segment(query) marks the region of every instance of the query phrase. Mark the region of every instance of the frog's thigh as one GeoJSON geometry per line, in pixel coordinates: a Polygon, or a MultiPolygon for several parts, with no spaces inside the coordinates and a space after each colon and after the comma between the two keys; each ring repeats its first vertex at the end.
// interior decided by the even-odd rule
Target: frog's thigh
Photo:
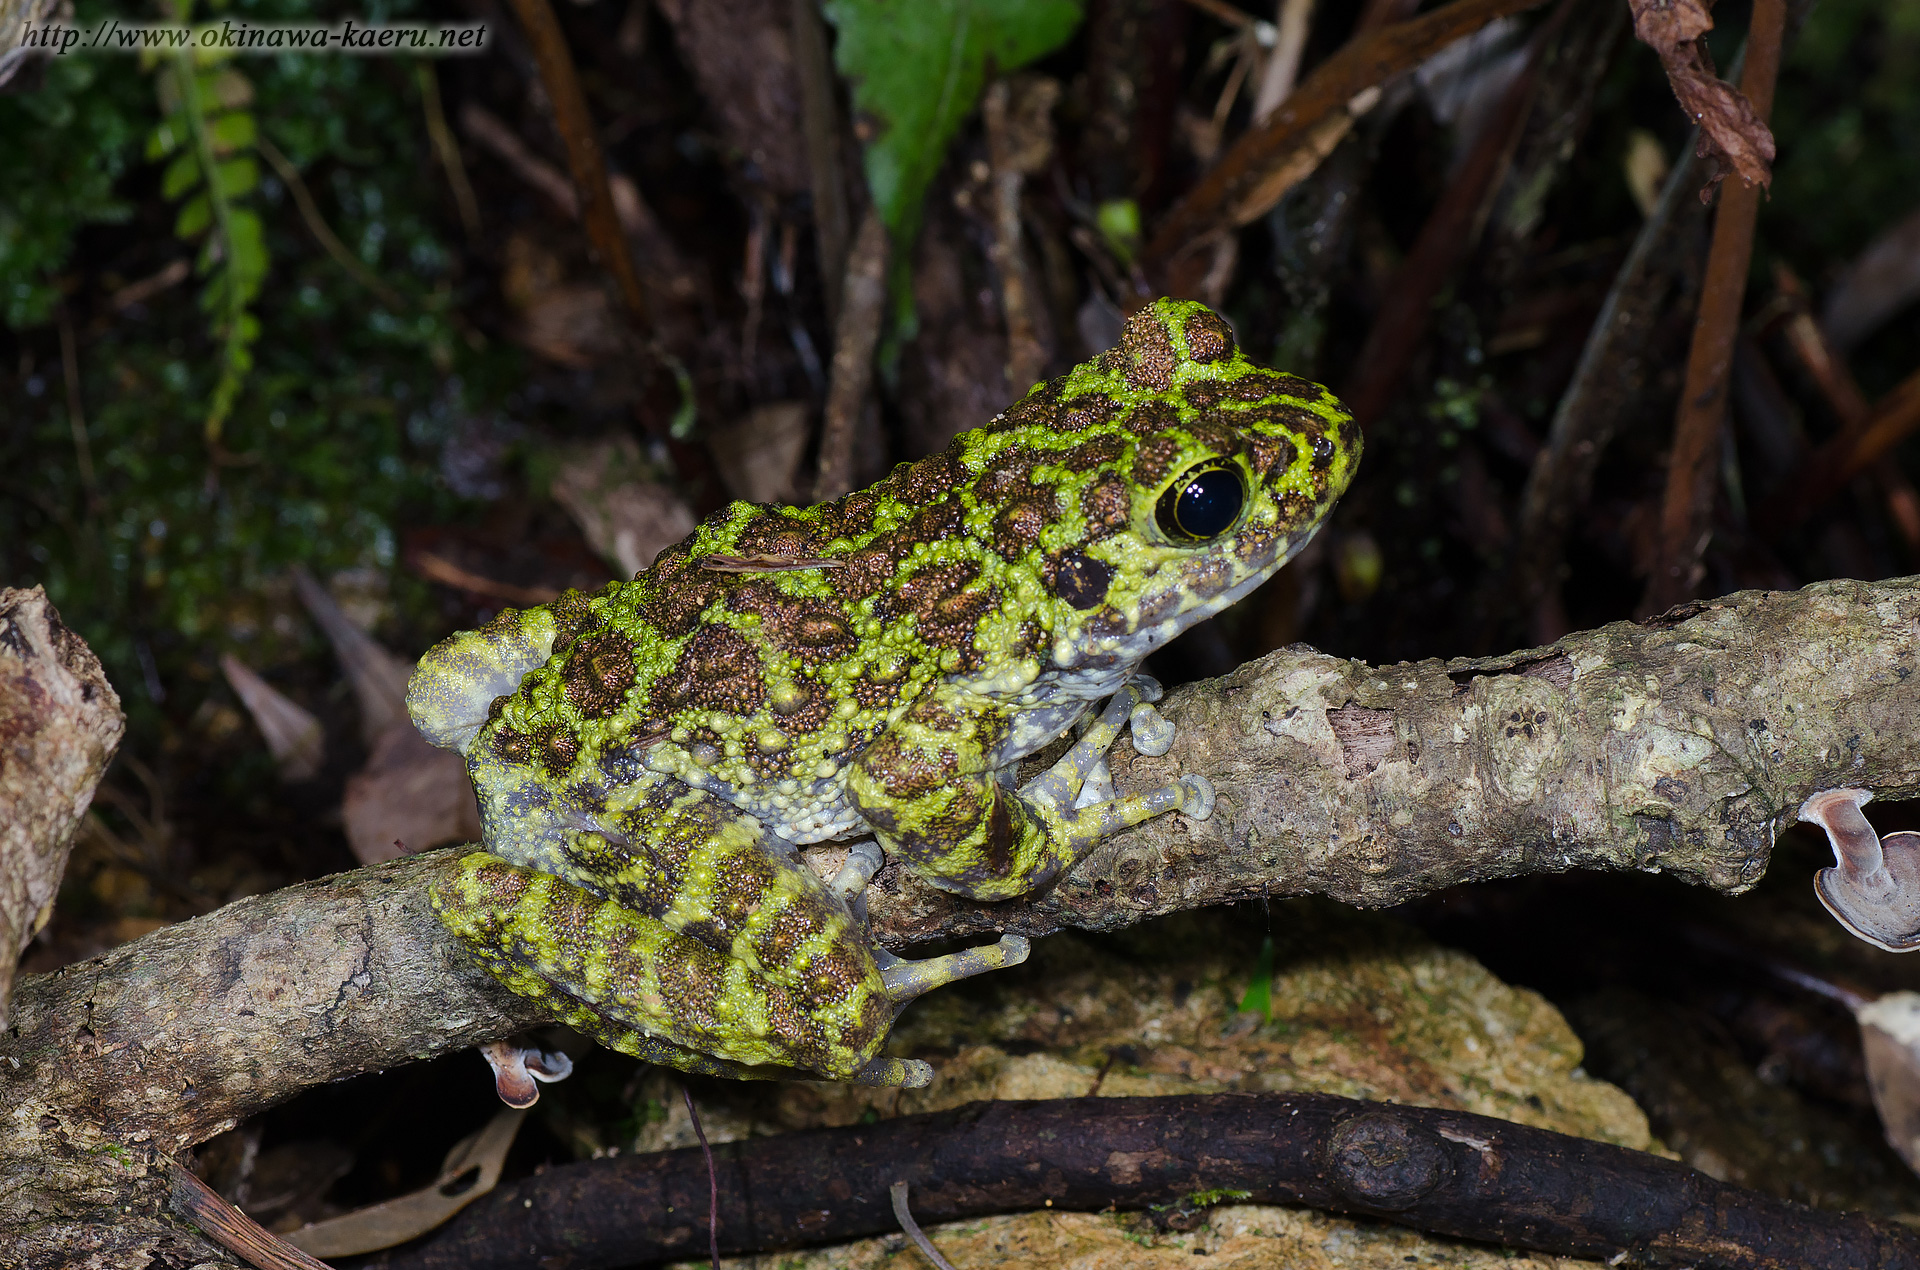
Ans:
{"type": "Polygon", "coordinates": [[[489,970],[516,994],[550,1003],[555,1016],[615,1049],[686,1070],[748,1076],[760,1067],[796,1068],[851,1080],[870,1067],[891,1021],[892,1009],[878,970],[863,946],[854,945],[793,986],[773,982],[744,961],[552,875],[525,869],[482,852],[467,856],[452,876],[434,888],[431,899],[439,919],[471,946],[489,970]]]}

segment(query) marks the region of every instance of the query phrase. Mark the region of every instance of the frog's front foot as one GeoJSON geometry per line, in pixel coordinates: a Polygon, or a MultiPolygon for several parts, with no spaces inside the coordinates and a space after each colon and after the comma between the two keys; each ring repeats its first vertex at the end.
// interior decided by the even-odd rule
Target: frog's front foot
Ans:
{"type": "Polygon", "coordinates": [[[1175,729],[1151,704],[1162,696],[1160,685],[1148,676],[1138,676],[1108,701],[1093,724],[1055,765],[1020,789],[1021,797],[1057,815],[1070,816],[1077,822],[1071,832],[1088,846],[1111,833],[1175,810],[1201,820],[1210,817],[1216,801],[1215,790],[1206,778],[1190,774],[1157,789],[1128,797],[1114,797],[1105,758],[1123,726],[1130,728],[1136,752],[1157,758],[1171,750],[1175,729]]]}

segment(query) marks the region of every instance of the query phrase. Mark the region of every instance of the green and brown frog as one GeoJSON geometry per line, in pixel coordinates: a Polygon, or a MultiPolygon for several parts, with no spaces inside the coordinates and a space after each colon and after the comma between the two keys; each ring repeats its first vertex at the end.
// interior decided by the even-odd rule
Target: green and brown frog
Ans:
{"type": "Polygon", "coordinates": [[[485,843],[433,897],[437,914],[508,987],[610,1047],[683,1070],[733,1076],[821,1077],[886,1085],[924,1085],[927,1065],[880,1053],[903,1003],[940,984],[1024,959],[1021,937],[925,961],[900,960],[866,937],[861,893],[885,853],[944,890],[990,902],[1045,888],[1111,833],[1167,812],[1210,815],[1214,791],[1200,776],[1113,798],[1103,753],[1130,721],[1137,749],[1164,754],[1172,737],[1137,669],[1151,651],[1250,592],[1303,547],[1351,481],[1362,443],[1351,417],[1323,387],[1249,363],[1223,320],[1199,304],[1161,300],[1132,316],[1117,347],[1032,391],[990,423],[869,488],[809,509],[733,503],[631,580],[500,616],[429,651],[411,680],[408,708],[428,740],[463,752],[481,805],[485,843]],[[1092,725],[1051,770],[1014,789],[1013,766],[1081,722],[1104,699],[1092,725]],[[836,877],[821,882],[798,857],[802,844],[861,839],[836,877]]]}

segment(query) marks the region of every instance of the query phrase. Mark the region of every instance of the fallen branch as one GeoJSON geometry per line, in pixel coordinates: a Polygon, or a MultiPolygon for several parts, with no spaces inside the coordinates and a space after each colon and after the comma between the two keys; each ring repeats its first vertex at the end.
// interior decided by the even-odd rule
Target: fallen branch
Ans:
{"type": "MultiPolygon", "coordinates": [[[[1380,1218],[1419,1230],[1567,1256],[1738,1270],[1903,1270],[1920,1267],[1920,1233],[1862,1216],[1822,1211],[1732,1186],[1658,1156],[1464,1112],[1364,1102],[1327,1095],[1225,1095],[979,1102],[942,1113],[730,1143],[717,1149],[720,1251],[735,1254],[846,1240],[896,1230],[889,1188],[909,1184],[914,1218],[925,1224],[1047,1207],[1083,1211],[1196,1208],[1227,1191],[1234,1202],[1301,1205],[1380,1218]]],[[[390,1259],[390,1270],[506,1269],[561,1256],[575,1270],[685,1259],[707,1251],[708,1172],[699,1150],[689,1149],[560,1165],[479,1200],[423,1246],[390,1259]]]]}
{"type": "MultiPolygon", "coordinates": [[[[1116,779],[1124,789],[1154,785],[1183,770],[1209,775],[1221,795],[1212,819],[1161,818],[1109,841],[1047,896],[988,907],[963,904],[889,867],[870,888],[876,934],[891,947],[997,928],[1039,935],[1069,927],[1115,929],[1156,915],[1248,896],[1319,893],[1361,906],[1393,905],[1460,882],[1581,867],[1659,870],[1735,892],[1761,877],[1776,833],[1812,791],[1849,785],[1895,799],[1920,791],[1919,577],[1881,583],[1827,582],[1793,593],[1748,592],[1696,605],[1649,625],[1620,623],[1505,657],[1374,667],[1304,649],[1282,650],[1221,679],[1174,691],[1162,708],[1178,729],[1173,750],[1161,759],[1115,750],[1116,779]]],[[[437,851],[247,899],[17,987],[14,1031],[1,1036],[0,1239],[178,1251],[162,1159],[310,1086],[464,1048],[547,1021],[539,1007],[498,987],[430,914],[424,888],[454,866],[457,853],[437,851]]]]}

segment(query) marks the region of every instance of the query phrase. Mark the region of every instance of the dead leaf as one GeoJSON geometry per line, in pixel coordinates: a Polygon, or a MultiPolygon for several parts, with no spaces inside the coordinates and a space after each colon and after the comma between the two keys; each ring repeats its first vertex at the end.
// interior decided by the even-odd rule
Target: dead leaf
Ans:
{"type": "Polygon", "coordinates": [[[362,865],[371,865],[448,842],[477,840],[481,833],[478,810],[461,755],[431,746],[408,721],[393,725],[379,738],[365,767],[347,780],[342,809],[345,831],[354,855],[362,865]]]}
{"type": "Polygon", "coordinates": [[[292,784],[313,778],[324,761],[325,740],[324,729],[318,718],[283,694],[231,654],[221,654],[220,663],[223,674],[258,729],[278,767],[281,779],[292,784]]]}
{"type": "Polygon", "coordinates": [[[714,428],[706,441],[710,455],[730,493],[749,503],[781,503],[794,501],[798,474],[810,432],[807,403],[799,401],[777,401],[756,406],[739,421],[714,428]]]}
{"type": "Polygon", "coordinates": [[[282,1239],[305,1252],[316,1256],[345,1257],[392,1247],[439,1227],[466,1206],[496,1187],[504,1161],[526,1112],[510,1109],[499,1112],[482,1130],[462,1140],[448,1152],[439,1175],[427,1188],[284,1234],[282,1239]]]}
{"type": "Polygon", "coordinates": [[[650,478],[635,441],[623,436],[578,449],[563,460],[549,490],[580,528],[589,545],[628,579],[650,566],[657,553],[693,532],[693,514],[678,494],[650,478]]]}
{"type": "Polygon", "coordinates": [[[1711,187],[1731,171],[1749,185],[1770,186],[1770,165],[1776,154],[1774,137],[1743,92],[1715,76],[1703,36],[1714,24],[1701,0],[1629,0],[1636,37],[1658,54],[1680,106],[1701,127],[1698,155],[1708,160],[1712,175],[1702,193],[1703,202],[1711,196],[1711,187]]]}

